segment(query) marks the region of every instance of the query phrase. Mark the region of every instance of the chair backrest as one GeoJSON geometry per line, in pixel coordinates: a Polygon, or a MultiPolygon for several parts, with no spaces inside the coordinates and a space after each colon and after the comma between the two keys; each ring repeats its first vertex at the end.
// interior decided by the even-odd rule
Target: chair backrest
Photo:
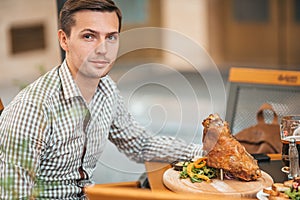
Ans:
{"type": "MultiPolygon", "coordinates": [[[[299,104],[300,98],[300,71],[294,71],[276,70],[252,68],[231,68],[229,75],[228,86],[228,93],[226,113],[226,121],[229,122],[232,133],[233,135],[244,129],[256,124],[257,122],[256,117],[256,113],[263,103],[267,103],[271,104],[278,116],[278,120],[279,124],[283,115],[300,114],[300,108],[299,104]]],[[[265,118],[268,123],[273,120],[268,118],[268,113],[265,113],[265,118]]],[[[273,117],[273,113],[271,113],[269,118],[273,117]]]]}
{"type": "Polygon", "coordinates": [[[4,108],[4,106],[1,100],[1,97],[0,100],[0,116],[4,108]]]}
{"type": "Polygon", "coordinates": [[[231,196],[212,194],[203,194],[181,193],[176,193],[169,191],[153,191],[146,189],[135,188],[117,187],[104,187],[95,185],[95,186],[86,188],[85,191],[89,200],[109,199],[110,200],[197,200],[202,199],[200,200],[223,199],[231,199],[229,200],[237,199],[241,199],[241,196],[231,196]]]}

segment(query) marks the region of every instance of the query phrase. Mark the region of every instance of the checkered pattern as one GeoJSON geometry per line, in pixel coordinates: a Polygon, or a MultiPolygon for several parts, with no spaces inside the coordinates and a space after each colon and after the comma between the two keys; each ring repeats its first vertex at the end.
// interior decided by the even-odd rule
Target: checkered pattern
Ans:
{"type": "Polygon", "coordinates": [[[1,199],[10,199],[31,196],[48,199],[77,199],[82,190],[78,185],[78,180],[83,179],[78,170],[82,166],[87,179],[91,178],[97,162],[108,139],[116,145],[118,149],[132,159],[138,162],[149,160],[157,160],[172,161],[176,159],[185,159],[198,155],[201,151],[201,147],[193,144],[187,145],[182,141],[169,137],[152,137],[135,121],[125,108],[123,101],[115,84],[108,76],[102,78],[95,94],[90,104],[86,103],[74,81],[65,62],[60,66],[52,70],[20,92],[12,102],[6,107],[0,118],[0,192],[1,199]],[[88,125],[84,125],[85,120],[88,120],[88,125]],[[82,150],[86,143],[86,151],[82,150]]]}

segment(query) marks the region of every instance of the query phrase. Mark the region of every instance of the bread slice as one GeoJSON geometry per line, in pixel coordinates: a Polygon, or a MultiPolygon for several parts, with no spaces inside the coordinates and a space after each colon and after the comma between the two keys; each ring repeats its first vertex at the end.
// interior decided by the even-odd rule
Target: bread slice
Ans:
{"type": "Polygon", "coordinates": [[[290,199],[285,197],[279,196],[268,196],[270,197],[267,199],[271,200],[283,200],[290,199]]]}
{"type": "Polygon", "coordinates": [[[272,186],[272,190],[276,191],[280,193],[284,192],[290,188],[289,183],[283,184],[285,183],[273,183],[272,186]]]}
{"type": "Polygon", "coordinates": [[[279,194],[279,192],[269,188],[263,188],[263,193],[268,194],[271,196],[278,196],[279,194]]]}
{"type": "Polygon", "coordinates": [[[287,180],[289,181],[284,181],[283,185],[284,183],[284,186],[291,188],[293,185],[294,180],[287,180]]]}
{"type": "Polygon", "coordinates": [[[284,193],[280,193],[279,196],[285,198],[285,199],[289,199],[289,196],[288,195],[284,193]]]}

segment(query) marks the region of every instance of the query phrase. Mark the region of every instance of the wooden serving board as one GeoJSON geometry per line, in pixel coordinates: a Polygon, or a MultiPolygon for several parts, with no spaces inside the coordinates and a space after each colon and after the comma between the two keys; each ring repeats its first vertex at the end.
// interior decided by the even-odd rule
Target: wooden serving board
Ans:
{"type": "Polygon", "coordinates": [[[209,194],[222,195],[227,195],[237,197],[256,197],[256,195],[261,189],[272,186],[273,181],[272,177],[268,174],[262,171],[262,177],[255,181],[248,182],[236,180],[226,180],[222,181],[218,179],[212,179],[212,182],[209,183],[204,181],[200,183],[192,183],[189,178],[185,179],[180,179],[179,177],[180,171],[175,171],[173,168],[166,170],[163,176],[163,182],[166,187],[172,191],[180,193],[186,192],[193,193],[209,194]]]}

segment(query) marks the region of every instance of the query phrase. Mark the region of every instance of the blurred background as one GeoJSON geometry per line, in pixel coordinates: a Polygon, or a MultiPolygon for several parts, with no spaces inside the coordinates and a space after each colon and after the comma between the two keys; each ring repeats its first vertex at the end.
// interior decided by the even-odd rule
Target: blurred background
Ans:
{"type": "MultiPolygon", "coordinates": [[[[122,52],[110,74],[119,86],[129,110],[139,122],[155,135],[171,135],[185,140],[189,142],[201,142],[202,131],[201,122],[209,113],[217,112],[224,118],[226,107],[226,88],[229,69],[233,67],[246,67],[291,70],[299,70],[300,58],[300,43],[298,39],[300,32],[300,0],[123,0],[115,0],[123,12],[123,27],[124,39],[121,43],[122,52]],[[212,92],[214,86],[208,84],[209,80],[214,81],[221,97],[220,102],[214,103],[212,92]],[[130,43],[137,44],[143,40],[147,41],[147,45],[141,44],[144,48],[131,47],[130,43]],[[166,31],[158,31],[153,35],[148,27],[162,28],[166,31]],[[207,77],[207,71],[213,71],[213,78],[207,77]]],[[[65,0],[0,0],[0,39],[3,43],[0,47],[0,97],[6,106],[21,89],[52,68],[60,64],[63,58],[57,39],[57,19],[58,11],[65,0]]],[[[145,170],[143,164],[137,164],[129,160],[119,152],[112,144],[108,144],[95,172],[95,179],[97,183],[136,180],[145,170]]]]}

